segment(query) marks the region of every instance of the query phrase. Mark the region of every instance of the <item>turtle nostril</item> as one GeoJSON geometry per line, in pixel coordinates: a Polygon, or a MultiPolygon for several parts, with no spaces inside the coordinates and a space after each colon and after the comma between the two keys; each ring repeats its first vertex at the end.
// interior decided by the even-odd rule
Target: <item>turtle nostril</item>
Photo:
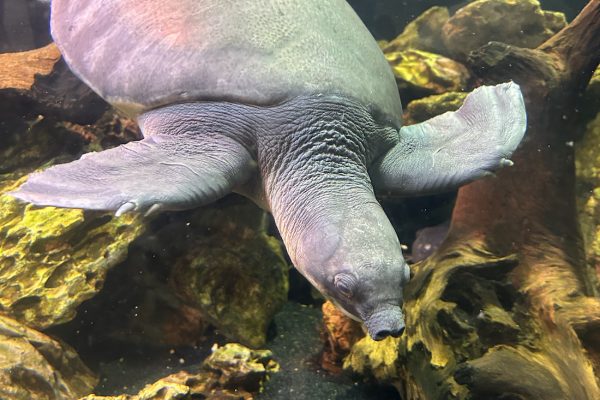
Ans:
{"type": "Polygon", "coordinates": [[[396,337],[394,338],[400,337],[403,333],[405,329],[405,327],[402,327],[397,330],[393,332],[391,332],[391,336],[396,337]]]}
{"type": "Polygon", "coordinates": [[[373,338],[375,341],[379,341],[384,339],[389,336],[390,336],[391,332],[388,330],[382,330],[378,332],[377,332],[373,338]]]}
{"type": "Polygon", "coordinates": [[[389,336],[398,337],[404,332],[405,324],[402,312],[400,307],[383,307],[365,319],[365,324],[372,339],[379,342],[389,336]]]}
{"type": "Polygon", "coordinates": [[[376,341],[379,341],[384,339],[389,336],[391,336],[395,338],[400,337],[403,333],[405,329],[404,327],[400,327],[402,328],[391,330],[382,330],[376,333],[374,337],[372,338],[376,341]]]}

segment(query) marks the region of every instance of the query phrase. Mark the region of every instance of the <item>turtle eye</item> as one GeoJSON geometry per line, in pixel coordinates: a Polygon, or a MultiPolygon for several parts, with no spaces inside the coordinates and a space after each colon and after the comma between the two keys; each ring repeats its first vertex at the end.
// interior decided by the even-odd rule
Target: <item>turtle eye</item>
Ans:
{"type": "Polygon", "coordinates": [[[334,283],[335,287],[340,294],[347,298],[351,298],[354,293],[354,289],[356,285],[356,279],[353,275],[346,273],[338,273],[334,278],[334,283]]]}

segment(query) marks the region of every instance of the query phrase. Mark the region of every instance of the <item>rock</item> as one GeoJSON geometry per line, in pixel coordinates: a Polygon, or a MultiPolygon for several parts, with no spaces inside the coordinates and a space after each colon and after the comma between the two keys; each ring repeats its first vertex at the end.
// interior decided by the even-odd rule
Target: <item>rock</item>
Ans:
{"type": "Polygon", "coordinates": [[[59,128],[55,123],[43,117],[31,121],[21,120],[20,118],[4,120],[0,127],[0,174],[13,174],[12,180],[38,169],[51,164],[71,161],[84,151],[85,142],[82,138],[63,128],[59,128]]]}
{"type": "Polygon", "coordinates": [[[253,394],[259,391],[270,373],[278,372],[279,365],[273,360],[271,352],[267,350],[251,350],[238,344],[227,344],[222,347],[215,347],[212,354],[205,360],[198,373],[192,373],[183,371],[169,376],[147,386],[136,395],[103,396],[89,395],[80,400],[192,400],[196,399],[219,400],[249,400],[254,398],[253,394]]]}
{"type": "Polygon", "coordinates": [[[341,311],[330,301],[326,301],[322,306],[324,331],[322,335],[325,343],[325,348],[321,357],[321,366],[326,370],[333,373],[340,373],[342,369],[341,365],[343,360],[349,353],[353,345],[365,335],[360,323],[348,317],[341,311]]]}
{"type": "Polygon", "coordinates": [[[98,380],[94,375],[83,363],[70,347],[43,334],[33,330],[6,316],[0,315],[0,398],[7,400],[71,400],[90,393],[98,380]]]}
{"type": "Polygon", "coordinates": [[[129,244],[143,233],[145,226],[140,217],[128,216],[116,218],[106,213],[47,207],[36,208],[18,201],[4,193],[18,187],[25,179],[27,174],[52,164],[70,161],[87,151],[108,147],[136,138],[137,131],[130,126],[131,122],[108,112],[96,125],[85,127],[67,122],[58,123],[46,118],[40,117],[21,126],[19,115],[5,121],[3,126],[10,130],[8,135],[0,135],[1,146],[0,155],[0,311],[32,327],[42,329],[71,320],[75,315],[76,308],[84,301],[95,295],[102,287],[107,270],[126,259],[129,244]]]}
{"type": "Polygon", "coordinates": [[[390,382],[398,379],[398,369],[396,365],[398,357],[398,349],[401,338],[388,337],[381,341],[373,341],[368,334],[353,346],[349,354],[344,361],[343,367],[361,375],[374,377],[378,382],[383,383],[390,382]]]}
{"type": "Polygon", "coordinates": [[[140,218],[131,216],[117,218],[98,212],[85,213],[80,210],[54,208],[50,207],[38,208],[26,205],[3,193],[16,188],[25,178],[6,175],[0,178],[0,311],[31,327],[42,329],[71,320],[75,315],[77,306],[97,293],[102,287],[107,271],[126,258],[128,245],[143,232],[144,228],[140,218]]]}
{"type": "Polygon", "coordinates": [[[199,310],[185,304],[181,301],[167,281],[168,269],[156,263],[156,259],[140,250],[137,242],[145,240],[145,234],[129,248],[127,260],[116,267],[108,275],[102,291],[79,307],[77,317],[72,321],[52,330],[84,353],[95,353],[98,348],[125,348],[148,349],[152,353],[160,349],[203,346],[209,325],[199,310]]]}
{"type": "Polygon", "coordinates": [[[247,200],[237,204],[205,208],[195,213],[189,223],[197,234],[190,238],[186,251],[174,264],[172,269],[171,280],[176,292],[185,303],[200,310],[201,314],[225,336],[253,347],[260,347],[265,343],[267,328],[274,315],[287,299],[289,268],[284,258],[281,243],[276,239],[267,235],[262,224],[267,215],[247,200]]]}
{"type": "Polygon", "coordinates": [[[67,331],[61,329],[72,343],[79,343],[78,348],[94,352],[87,343],[155,348],[160,347],[201,346],[208,336],[214,336],[211,327],[216,327],[219,333],[235,340],[257,347],[263,343],[273,314],[287,298],[287,281],[288,267],[283,258],[279,241],[265,234],[263,224],[266,214],[246,199],[233,194],[210,206],[188,211],[162,213],[149,223],[144,233],[129,247],[127,259],[110,273],[101,292],[80,307],[78,317],[70,323],[67,331]],[[77,335],[69,335],[69,331],[78,331],[77,335]]]}
{"type": "Polygon", "coordinates": [[[219,375],[218,382],[221,387],[231,390],[237,390],[241,389],[250,392],[259,392],[262,383],[269,373],[279,371],[279,365],[273,360],[271,351],[267,350],[252,350],[236,343],[229,343],[222,347],[217,346],[213,348],[213,352],[204,362],[202,367],[206,370],[211,371],[219,375]]]}
{"type": "Polygon", "coordinates": [[[567,24],[566,16],[563,12],[553,11],[548,11],[542,10],[545,20],[545,27],[552,32],[555,33],[559,31],[564,28],[567,24]]]}
{"type": "Polygon", "coordinates": [[[449,12],[447,8],[437,6],[429,9],[407,25],[402,33],[394,39],[383,46],[384,52],[394,52],[414,49],[443,54],[447,52],[442,39],[442,28],[449,18],[449,12]]]}
{"type": "Polygon", "coordinates": [[[458,10],[445,24],[443,28],[443,40],[452,57],[461,60],[465,60],[471,51],[476,50],[490,41],[496,41],[520,47],[535,48],[561,29],[566,26],[566,19],[563,13],[542,11],[538,0],[477,0],[458,10]]]}
{"type": "Polygon", "coordinates": [[[456,111],[462,104],[468,93],[460,92],[449,92],[438,95],[434,95],[419,99],[414,100],[409,103],[406,108],[404,118],[404,124],[409,125],[422,122],[431,118],[449,111],[456,111]]]}
{"type": "Polygon", "coordinates": [[[466,89],[470,76],[470,74],[465,66],[455,61],[440,55],[418,50],[411,49],[404,51],[384,53],[393,70],[399,88],[402,93],[403,99],[407,99],[452,91],[461,91],[466,89]]]}

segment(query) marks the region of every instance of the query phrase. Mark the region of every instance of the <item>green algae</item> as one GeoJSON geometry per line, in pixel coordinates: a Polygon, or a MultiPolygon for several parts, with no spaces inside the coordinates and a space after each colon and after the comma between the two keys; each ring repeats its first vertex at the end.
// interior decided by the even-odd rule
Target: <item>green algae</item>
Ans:
{"type": "Polygon", "coordinates": [[[462,92],[447,92],[442,94],[429,96],[427,97],[411,101],[406,108],[405,119],[405,124],[408,125],[422,122],[449,111],[457,111],[463,103],[468,93],[462,92]]]}
{"type": "Polygon", "coordinates": [[[194,226],[201,225],[211,234],[203,237],[198,237],[184,257],[176,262],[173,269],[172,280],[177,292],[185,302],[200,310],[203,316],[223,334],[228,337],[253,347],[264,346],[268,326],[274,315],[287,299],[289,267],[284,258],[281,243],[276,239],[266,234],[261,226],[264,213],[252,204],[246,203],[221,210],[213,209],[197,214],[201,221],[193,222],[194,226]]]}
{"type": "Polygon", "coordinates": [[[71,320],[75,315],[77,306],[97,293],[102,287],[107,270],[126,259],[128,245],[144,231],[144,225],[139,217],[129,216],[114,218],[106,213],[86,212],[76,209],[40,208],[25,204],[4,193],[16,188],[24,179],[5,176],[0,180],[0,293],[0,309],[5,313],[30,326],[42,329],[71,320]]]}
{"type": "Polygon", "coordinates": [[[449,91],[461,91],[467,88],[470,77],[470,73],[464,65],[458,62],[438,54],[428,52],[414,49],[400,51],[386,52],[385,56],[391,66],[399,88],[402,91],[408,90],[420,96],[439,94],[449,91]]]}

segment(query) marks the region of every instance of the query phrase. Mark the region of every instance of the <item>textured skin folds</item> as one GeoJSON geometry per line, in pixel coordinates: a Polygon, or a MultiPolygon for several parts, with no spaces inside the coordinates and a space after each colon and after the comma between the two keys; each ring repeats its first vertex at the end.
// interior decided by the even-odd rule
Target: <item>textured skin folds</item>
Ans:
{"type": "Polygon", "coordinates": [[[378,124],[366,108],[358,103],[337,97],[303,99],[301,108],[294,103],[278,108],[287,118],[268,118],[269,134],[259,134],[259,164],[271,210],[295,266],[323,293],[332,299],[347,312],[364,321],[373,337],[382,338],[380,331],[398,335],[404,327],[401,311],[402,286],[408,279],[408,268],[401,255],[399,242],[391,225],[374,195],[367,168],[373,158],[397,142],[397,129],[378,124]],[[354,283],[349,298],[337,288],[334,281],[339,274],[347,274],[354,283]]]}

